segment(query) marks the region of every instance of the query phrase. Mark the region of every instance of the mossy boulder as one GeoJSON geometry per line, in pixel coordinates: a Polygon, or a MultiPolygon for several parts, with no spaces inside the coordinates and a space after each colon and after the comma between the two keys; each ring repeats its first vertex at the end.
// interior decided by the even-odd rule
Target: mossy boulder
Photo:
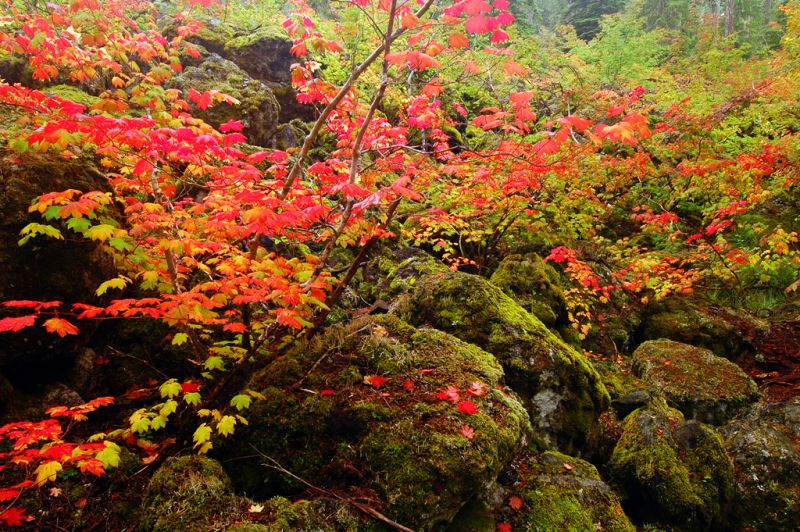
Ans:
{"type": "Polygon", "coordinates": [[[680,412],[667,406],[663,399],[654,399],[648,407],[636,410],[623,421],[623,434],[615,447],[607,469],[612,483],[622,492],[623,506],[631,517],[638,521],[661,523],[688,529],[716,529],[725,527],[734,494],[733,466],[724,448],[722,438],[711,428],[696,421],[686,422],[680,412]]]}
{"type": "Polygon", "coordinates": [[[644,343],[632,354],[634,373],[654,391],[661,393],[670,405],[678,409],[688,418],[719,425],[728,421],[744,408],[758,400],[759,396],[757,385],[738,366],[708,350],[669,340],[652,340],[644,343]]]}
{"type": "Polygon", "coordinates": [[[155,472],[146,489],[140,512],[140,530],[169,532],[176,531],[203,531],[212,529],[226,523],[228,515],[237,511],[243,502],[233,494],[230,479],[217,461],[201,456],[171,457],[155,472]]]}
{"type": "Polygon", "coordinates": [[[548,264],[539,256],[535,254],[511,255],[502,261],[491,277],[490,281],[519,303],[524,308],[549,327],[566,324],[568,320],[566,302],[558,274],[554,268],[548,264]]]}
{"type": "Polygon", "coordinates": [[[647,340],[668,339],[708,349],[720,356],[733,360],[744,353],[752,352],[753,348],[747,336],[746,331],[768,326],[743,312],[739,312],[715,306],[708,303],[683,297],[669,298],[649,309],[644,316],[637,336],[643,341],[647,340]]]}
{"type": "Polygon", "coordinates": [[[538,319],[527,312],[501,290],[482,277],[450,271],[426,276],[416,283],[405,312],[413,323],[430,325],[479,346],[495,355],[505,371],[506,383],[522,398],[534,425],[544,437],[571,450],[580,449],[596,430],[598,417],[609,407],[609,396],[599,376],[586,358],[553,334],[538,319]]]}
{"type": "Polygon", "coordinates": [[[298,59],[290,53],[292,42],[284,35],[269,28],[262,28],[255,31],[239,35],[227,41],[223,50],[217,53],[232,61],[254,78],[262,82],[272,90],[281,107],[280,122],[287,123],[293,119],[314,120],[316,116],[315,107],[297,102],[296,93],[291,84],[291,67],[298,59]]]}
{"type": "Polygon", "coordinates": [[[278,128],[280,107],[270,88],[250,76],[236,64],[215,54],[211,54],[200,65],[187,67],[181,74],[168,81],[168,87],[186,90],[193,89],[201,92],[217,90],[234,98],[240,102],[235,105],[218,103],[204,110],[194,108],[194,114],[216,127],[230,120],[240,120],[245,126],[243,132],[251,144],[269,146],[278,128]]]}
{"type": "Polygon", "coordinates": [[[412,290],[419,279],[433,273],[442,273],[450,270],[439,260],[418,248],[409,247],[396,250],[384,249],[368,262],[367,275],[360,290],[366,298],[389,301],[408,291],[412,290]]]}
{"type": "Polygon", "coordinates": [[[99,101],[101,99],[92,95],[80,88],[70,85],[61,84],[48,87],[42,89],[42,92],[46,94],[55,96],[77,103],[85,105],[87,108],[99,101]]]}
{"type": "Polygon", "coordinates": [[[286,37],[269,28],[261,28],[261,29],[237,36],[227,41],[224,46],[224,55],[256,79],[263,82],[279,83],[287,86],[291,84],[291,65],[297,60],[290,52],[293,43],[286,37]]]}
{"type": "Polygon", "coordinates": [[[748,412],[728,425],[723,431],[727,451],[733,459],[736,469],[735,480],[738,492],[734,513],[739,527],[757,530],[794,530],[800,522],[800,398],[783,403],[754,405],[748,412]]]}
{"type": "MultiPolygon", "coordinates": [[[[23,246],[19,246],[20,230],[31,222],[45,223],[40,216],[27,213],[30,202],[36,197],[48,192],[75,189],[82,191],[104,190],[108,187],[105,179],[88,161],[77,158],[68,160],[60,157],[42,154],[19,155],[0,151],[0,267],[0,301],[18,299],[48,301],[57,300],[69,305],[76,302],[99,303],[91,297],[99,284],[115,275],[113,263],[96,242],[84,241],[62,226],[61,231],[68,240],[58,240],[41,236],[31,240],[23,246]]],[[[43,377],[60,378],[67,372],[76,355],[82,351],[93,329],[92,324],[83,324],[79,334],[61,339],[56,335],[47,333],[40,327],[35,327],[13,334],[5,334],[0,349],[0,365],[9,379],[16,384],[21,381],[43,382],[43,377]]],[[[9,310],[3,310],[3,316],[11,314],[9,310]]]]}
{"type": "Polygon", "coordinates": [[[287,469],[319,486],[370,492],[383,501],[382,512],[391,518],[415,529],[428,530],[450,521],[462,505],[497,476],[525,442],[531,431],[527,413],[514,397],[498,389],[504,372],[492,355],[443,332],[430,329],[416,329],[392,316],[369,316],[345,326],[333,327],[310,345],[302,346],[256,375],[249,386],[265,394],[248,415],[249,426],[237,430],[236,438],[218,452],[230,460],[225,464],[238,489],[251,496],[264,498],[279,494],[301,493],[305,486],[265,465],[266,460],[252,455],[259,452],[274,458],[287,469]],[[455,403],[436,396],[453,387],[460,396],[455,403]],[[479,390],[475,396],[466,393],[476,382],[479,390]]]}
{"type": "Polygon", "coordinates": [[[319,499],[291,501],[283,497],[277,496],[259,505],[263,507],[258,513],[251,513],[250,517],[254,520],[258,517],[258,522],[242,522],[226,528],[226,532],[282,532],[286,531],[307,532],[353,532],[365,530],[377,530],[377,528],[361,519],[352,507],[334,499],[319,499]]]}
{"type": "Polygon", "coordinates": [[[523,506],[520,511],[507,511],[505,517],[515,530],[565,531],[576,532],[599,530],[614,532],[632,532],[636,530],[623,511],[617,496],[607,484],[602,481],[595,467],[588,462],[556,452],[550,451],[527,458],[517,466],[523,476],[517,481],[521,487],[513,492],[515,496],[522,498],[523,506]]]}

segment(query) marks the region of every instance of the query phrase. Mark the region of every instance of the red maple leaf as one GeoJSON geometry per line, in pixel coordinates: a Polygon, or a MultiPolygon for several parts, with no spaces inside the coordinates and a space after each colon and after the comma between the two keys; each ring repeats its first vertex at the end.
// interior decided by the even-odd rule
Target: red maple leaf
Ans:
{"type": "Polygon", "coordinates": [[[479,412],[474,403],[468,400],[463,400],[458,403],[457,408],[459,412],[469,415],[473,415],[479,412]]]}
{"type": "Polygon", "coordinates": [[[22,526],[25,521],[29,520],[29,517],[25,515],[25,510],[22,508],[13,507],[5,510],[0,514],[0,520],[8,526],[22,526]]]}
{"type": "Polygon", "coordinates": [[[454,403],[458,402],[460,398],[459,392],[457,388],[453,386],[449,386],[445,391],[440,392],[436,395],[437,399],[448,401],[454,403]]]}
{"type": "Polygon", "coordinates": [[[381,376],[374,375],[364,376],[363,383],[367,385],[375,388],[379,388],[385,384],[388,380],[388,378],[381,376]]]}

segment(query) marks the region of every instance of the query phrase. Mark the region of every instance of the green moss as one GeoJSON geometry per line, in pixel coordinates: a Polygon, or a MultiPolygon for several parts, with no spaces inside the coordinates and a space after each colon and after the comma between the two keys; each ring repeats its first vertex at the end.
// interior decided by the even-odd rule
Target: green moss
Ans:
{"type": "Polygon", "coordinates": [[[407,290],[412,290],[418,279],[432,273],[448,271],[447,267],[440,261],[434,257],[416,248],[405,248],[397,251],[385,250],[369,262],[369,270],[374,272],[375,281],[371,283],[367,290],[361,292],[366,299],[381,299],[387,301],[391,300],[407,290]]]}
{"type": "Polygon", "coordinates": [[[738,366],[708,350],[668,340],[654,340],[643,343],[633,354],[633,370],[651,389],[664,395],[668,402],[680,410],[687,417],[715,424],[724,424],[743,408],[757,400],[759,395],[757,386],[738,366]]]}
{"type": "Polygon", "coordinates": [[[796,398],[782,403],[754,405],[746,414],[739,417],[723,429],[726,447],[736,466],[735,485],[737,489],[733,509],[737,527],[756,530],[792,530],[800,520],[800,414],[800,399],[796,398]]]}
{"type": "Polygon", "coordinates": [[[306,488],[263,466],[259,458],[237,459],[253,455],[253,446],[303,478],[313,478],[317,485],[342,487],[353,483],[363,489],[372,489],[384,499],[386,515],[409,526],[427,529],[452,518],[462,505],[497,474],[527,440],[530,430],[527,413],[518,401],[496,389],[504,372],[491,354],[438,330],[413,328],[393,315],[365,317],[346,326],[333,327],[308,345],[300,346],[280,363],[281,368],[304,376],[302,389],[262,388],[269,381],[289,383],[277,366],[261,373],[250,386],[263,391],[265,399],[254,406],[248,417],[250,423],[224,448],[218,450],[239,490],[258,498],[300,492],[306,488]],[[473,401],[478,411],[473,416],[458,412],[455,404],[435,398],[437,393],[453,385],[473,401]],[[379,388],[352,379],[353,375],[378,375],[388,378],[379,388]],[[477,380],[487,386],[485,396],[469,397],[464,391],[477,380]],[[467,424],[475,431],[472,441],[461,434],[461,428],[467,424]],[[324,389],[334,391],[324,397],[314,392],[324,389]],[[298,367],[310,367],[316,364],[314,371],[296,371],[298,367]],[[404,384],[410,380],[414,386],[409,391],[404,384]]]}
{"type": "Polygon", "coordinates": [[[240,120],[245,126],[244,132],[253,144],[262,145],[271,139],[277,130],[280,107],[274,95],[267,86],[251,77],[234,63],[214,54],[197,66],[186,68],[183,73],[171,79],[168,83],[169,88],[187,89],[192,88],[201,92],[213,90],[219,91],[238,100],[237,104],[218,103],[204,110],[196,109],[195,115],[215,126],[231,120],[240,120]]]}
{"type": "Polygon", "coordinates": [[[225,50],[231,52],[243,48],[252,46],[263,40],[278,40],[282,42],[286,42],[286,37],[274,29],[268,28],[262,28],[256,31],[248,32],[243,35],[228,40],[225,45],[225,50]]]}
{"type": "Polygon", "coordinates": [[[186,531],[200,531],[210,529],[217,520],[236,506],[236,499],[232,493],[230,481],[218,462],[205,457],[193,456],[184,456],[167,460],[152,477],[145,493],[141,511],[140,529],[144,530],[169,532],[177,530],[186,531]]]}
{"type": "Polygon", "coordinates": [[[519,468],[525,472],[525,478],[519,483],[522,487],[517,493],[525,504],[519,513],[515,513],[511,523],[514,530],[557,530],[572,531],[599,530],[633,532],[635,529],[623,512],[617,497],[607,485],[601,481],[597,470],[588,462],[556,452],[549,451],[529,458],[519,468]]]}
{"type": "Polygon", "coordinates": [[[569,448],[576,449],[586,442],[591,432],[595,431],[597,418],[609,406],[609,396],[598,375],[586,358],[567,345],[493,284],[477,276],[450,271],[426,276],[416,284],[405,314],[416,323],[426,323],[479,346],[494,354],[503,367],[508,385],[524,399],[534,424],[569,448]]]}
{"type": "Polygon", "coordinates": [[[623,434],[613,452],[609,465],[609,473],[612,480],[625,494],[624,505],[632,514],[643,520],[654,520],[677,525],[703,528],[722,525],[727,517],[726,512],[732,496],[733,467],[723,448],[721,438],[710,428],[695,422],[684,423],[681,412],[668,407],[661,399],[652,401],[649,407],[634,411],[623,423],[623,434]]]}
{"type": "Polygon", "coordinates": [[[503,260],[490,279],[490,281],[519,303],[524,308],[542,321],[545,325],[550,326],[567,322],[566,302],[557,272],[539,256],[534,254],[524,255],[512,255],[503,260]]]}
{"type": "Polygon", "coordinates": [[[77,103],[85,105],[88,108],[99,100],[99,98],[89,94],[80,88],[68,85],[56,85],[42,89],[44,93],[62,98],[77,103]]]}
{"type": "Polygon", "coordinates": [[[708,349],[718,356],[733,359],[751,350],[749,343],[742,336],[742,330],[765,327],[763,323],[744,313],[738,313],[729,309],[718,309],[712,312],[706,309],[706,303],[685,298],[673,298],[663,302],[650,310],[643,318],[640,334],[642,340],[668,339],[708,349]]]}

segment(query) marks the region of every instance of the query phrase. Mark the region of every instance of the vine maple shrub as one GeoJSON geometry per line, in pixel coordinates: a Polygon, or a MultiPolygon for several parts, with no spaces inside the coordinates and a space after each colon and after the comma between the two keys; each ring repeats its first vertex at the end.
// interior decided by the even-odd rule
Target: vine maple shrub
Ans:
{"type": "MultiPolygon", "coordinates": [[[[347,8],[362,11],[385,29],[367,44],[375,47],[338,87],[316,75],[318,63],[304,57],[313,51],[339,52],[342,48],[316,31],[310,9],[301,2],[284,26],[295,41],[292,51],[301,59],[292,74],[299,101],[321,107],[318,119],[299,150],[243,151],[242,123],[233,120],[214,128],[192,116],[191,110],[239,103],[218,91],[164,89],[164,82],[181,69],[181,55],[200,56],[187,39],[201,29],[197,8],[214,8],[215,1],[190,1],[177,7],[175,35],[168,38],[157,31],[155,6],[149,2],[75,0],[30,11],[25,3],[4,0],[7,15],[0,17],[0,50],[28,61],[35,84],[59,80],[90,85],[101,98],[90,107],[22,85],[0,84],[0,104],[20,118],[7,143],[15,152],[48,151],[97,163],[107,177],[110,190],[82,192],[72,189],[43,194],[29,208],[43,218],[23,228],[20,244],[39,237],[65,239],[65,232],[98,242],[113,257],[120,274],[96,287],[97,297],[135,288],[146,296],[114,299],[104,306],[54,301],[6,301],[3,305],[19,314],[0,319],[0,331],[16,332],[36,325],[62,337],[76,334],[80,320],[143,318],[159,319],[174,329],[173,344],[190,343],[195,363],[202,369],[196,381],[167,380],[154,393],[161,399],[131,414],[129,428],[98,436],[98,444],[66,443],[68,433],[53,420],[6,425],[1,431],[14,442],[15,451],[3,457],[11,465],[23,466],[42,460],[34,481],[27,479],[4,490],[7,500],[17,500],[22,490],[53,480],[61,468],[75,465],[93,475],[114,464],[112,439],[152,439],[177,416],[193,411],[199,420],[192,437],[199,453],[212,448],[212,435],[228,437],[245,419],[241,414],[259,394],[248,390],[232,393],[227,386],[232,377],[274,356],[278,349],[328,309],[325,296],[332,291],[334,302],[349,279],[347,275],[337,285],[326,270],[335,243],[345,240],[366,249],[374,240],[391,234],[387,228],[402,198],[423,199],[411,186],[421,173],[435,171],[428,145],[447,158],[446,137],[436,125],[446,119],[434,94],[421,91],[393,121],[377,113],[395,77],[411,79],[441,65],[435,55],[455,55],[471,41],[462,31],[499,43],[508,40],[502,28],[513,20],[503,0],[459,2],[448,8],[436,24],[429,21],[432,0],[414,7],[394,1],[355,1],[347,8]],[[312,162],[308,155],[324,127],[336,135],[339,144],[326,160],[312,162]],[[265,241],[291,243],[308,251],[283,255],[264,248],[265,241]],[[379,86],[363,105],[367,77],[380,76],[379,86]],[[416,149],[409,139],[421,133],[426,139],[422,150],[416,149]],[[310,254],[308,246],[321,246],[319,255],[310,254]],[[454,44],[441,45],[436,36],[454,44]]],[[[10,506],[1,516],[8,526],[27,519],[21,508],[10,506]]],[[[55,417],[74,412],[57,407],[49,412],[55,417]]],[[[78,411],[84,417],[98,401],[78,411]]]]}

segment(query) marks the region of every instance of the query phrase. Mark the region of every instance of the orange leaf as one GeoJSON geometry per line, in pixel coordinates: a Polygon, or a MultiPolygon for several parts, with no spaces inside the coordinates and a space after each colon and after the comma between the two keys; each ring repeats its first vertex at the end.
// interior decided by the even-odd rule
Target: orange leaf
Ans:
{"type": "Polygon", "coordinates": [[[469,48],[470,43],[468,37],[460,33],[456,33],[447,38],[451,48],[458,49],[465,48],[469,48]]]}
{"type": "Polygon", "coordinates": [[[48,332],[57,334],[62,338],[68,335],[77,335],[79,329],[65,320],[58,318],[51,318],[44,323],[44,327],[48,332]]]}

